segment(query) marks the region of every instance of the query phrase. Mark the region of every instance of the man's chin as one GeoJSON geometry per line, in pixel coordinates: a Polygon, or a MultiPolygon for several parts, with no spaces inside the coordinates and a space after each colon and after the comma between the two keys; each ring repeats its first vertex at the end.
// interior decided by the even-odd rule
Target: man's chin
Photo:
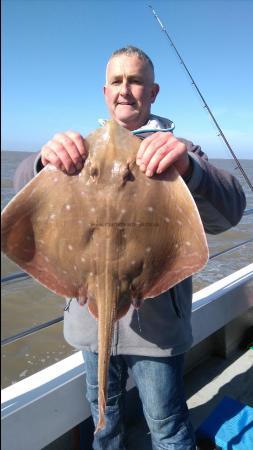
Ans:
{"type": "Polygon", "coordinates": [[[121,126],[130,130],[133,130],[139,127],[139,118],[137,114],[135,115],[130,115],[132,116],[126,115],[116,115],[114,118],[121,126]]]}

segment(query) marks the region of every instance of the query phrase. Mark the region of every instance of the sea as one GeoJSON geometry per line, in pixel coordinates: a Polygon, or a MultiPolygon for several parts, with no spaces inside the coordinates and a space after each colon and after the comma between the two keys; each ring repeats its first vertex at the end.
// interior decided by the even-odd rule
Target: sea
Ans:
{"type": "MultiPolygon", "coordinates": [[[[41,324],[62,316],[65,305],[65,300],[55,295],[32,279],[26,279],[2,285],[2,315],[1,340],[41,324]]],[[[1,387],[3,388],[17,382],[34,373],[74,353],[76,350],[66,343],[63,337],[63,322],[59,322],[44,329],[11,343],[2,346],[2,366],[1,387]]],[[[245,266],[253,262],[253,244],[252,242],[210,260],[204,269],[193,278],[194,292],[195,292],[245,266]]],[[[243,217],[240,223],[230,230],[215,236],[207,235],[210,255],[213,255],[248,240],[253,238],[253,215],[248,215],[243,217]]],[[[26,152],[2,151],[1,184],[1,209],[5,206],[15,194],[13,187],[13,176],[18,164],[32,153],[26,152]]],[[[253,194],[241,174],[234,161],[230,159],[209,160],[214,165],[231,173],[236,176],[243,186],[247,200],[247,208],[253,208],[253,194]]],[[[2,277],[21,270],[2,254],[1,257],[2,277]]],[[[248,178],[253,182],[253,159],[239,161],[247,174],[248,178]]]]}

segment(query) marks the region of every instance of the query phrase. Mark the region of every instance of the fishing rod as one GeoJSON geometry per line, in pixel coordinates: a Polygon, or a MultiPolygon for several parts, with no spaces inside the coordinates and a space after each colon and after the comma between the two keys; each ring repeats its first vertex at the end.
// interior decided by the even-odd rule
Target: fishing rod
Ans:
{"type": "Polygon", "coordinates": [[[157,14],[151,5],[149,5],[155,18],[158,22],[162,30],[165,34],[170,43],[184,68],[186,72],[190,78],[193,85],[200,97],[203,103],[214,123],[219,132],[218,136],[221,136],[226,145],[233,157],[235,161],[249,187],[253,191],[253,186],[247,175],[226,138],[222,130],[214,116],[210,108],[204,98],[192,75],[191,74],[184,61],[177,49],[174,43],[168,33],[157,14]]]}

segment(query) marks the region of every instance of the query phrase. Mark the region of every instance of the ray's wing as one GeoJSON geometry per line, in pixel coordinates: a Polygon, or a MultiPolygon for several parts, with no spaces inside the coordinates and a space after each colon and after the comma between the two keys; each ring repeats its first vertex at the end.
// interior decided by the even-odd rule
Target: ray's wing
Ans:
{"type": "MultiPolygon", "coordinates": [[[[150,297],[154,297],[176,285],[183,280],[199,271],[204,267],[208,260],[209,253],[206,237],[202,223],[197,207],[191,194],[185,183],[173,167],[165,174],[166,181],[162,183],[165,191],[163,196],[164,202],[160,209],[156,205],[160,225],[159,230],[161,239],[164,244],[164,250],[160,249],[161,261],[158,265],[157,270],[157,279],[147,294],[150,297]]],[[[158,237],[154,237],[155,242],[158,237]]],[[[159,252],[157,256],[159,262],[159,252]]]]}
{"type": "Polygon", "coordinates": [[[148,179],[138,168],[134,169],[135,182],[125,188],[123,205],[127,212],[127,219],[134,227],[125,227],[124,232],[126,236],[126,248],[121,262],[122,266],[121,274],[127,274],[127,278],[132,280],[131,287],[133,291],[133,304],[138,305],[140,300],[157,296],[203,268],[208,259],[208,247],[202,223],[195,203],[190,192],[175,168],[171,167],[164,174],[148,179]]]}
{"type": "Polygon", "coordinates": [[[77,188],[72,189],[73,178],[69,177],[52,166],[48,165],[17,194],[2,212],[2,251],[20,267],[35,278],[42,284],[59,295],[67,297],[76,297],[85,298],[86,292],[85,288],[87,268],[85,259],[82,255],[85,245],[85,238],[77,253],[77,248],[85,234],[86,228],[85,216],[83,212],[87,207],[86,201],[81,208],[77,188]],[[81,266],[82,270],[77,270],[77,265],[81,266]],[[78,222],[82,216],[82,225],[78,222]]]}

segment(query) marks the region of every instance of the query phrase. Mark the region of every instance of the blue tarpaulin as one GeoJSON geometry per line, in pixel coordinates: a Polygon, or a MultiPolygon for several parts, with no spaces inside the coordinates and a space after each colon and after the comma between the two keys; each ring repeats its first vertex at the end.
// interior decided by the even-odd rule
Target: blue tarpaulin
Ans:
{"type": "Polygon", "coordinates": [[[229,397],[225,396],[214,410],[200,426],[197,431],[197,438],[206,438],[212,441],[217,446],[224,450],[253,450],[253,408],[229,397]]]}

